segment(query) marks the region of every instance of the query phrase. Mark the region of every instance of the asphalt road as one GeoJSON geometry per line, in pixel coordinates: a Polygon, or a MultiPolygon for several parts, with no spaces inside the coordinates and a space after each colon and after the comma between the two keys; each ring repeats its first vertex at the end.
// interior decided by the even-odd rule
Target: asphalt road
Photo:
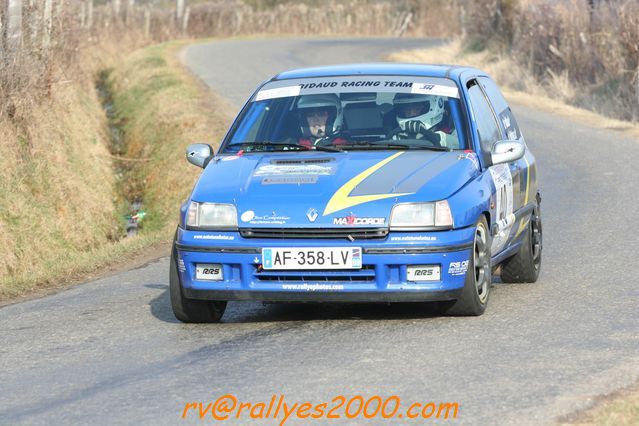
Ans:
{"type": "MultiPolygon", "coordinates": [[[[187,401],[212,402],[219,394],[234,393],[241,401],[270,401],[272,394],[284,394],[289,402],[308,400],[318,403],[338,395],[398,395],[406,402],[457,401],[461,405],[459,424],[547,424],[592,402],[592,397],[635,383],[639,378],[639,290],[636,270],[639,241],[634,231],[639,207],[638,142],[613,131],[585,127],[566,118],[513,106],[529,145],[536,155],[543,197],[544,247],[542,274],[537,284],[495,284],[489,308],[481,318],[438,317],[425,305],[268,305],[231,302],[221,325],[186,325],[177,322],[170,312],[168,290],[168,258],[107,278],[91,282],[45,298],[0,308],[0,424],[134,423],[176,424],[187,401]]],[[[192,46],[186,52],[186,63],[196,74],[238,108],[256,84],[275,72],[294,67],[346,62],[374,61],[389,50],[428,44],[421,40],[268,40],[224,41],[192,46]]],[[[389,421],[359,419],[350,424],[396,424],[389,421]]],[[[297,419],[285,424],[304,424],[297,419]]]]}

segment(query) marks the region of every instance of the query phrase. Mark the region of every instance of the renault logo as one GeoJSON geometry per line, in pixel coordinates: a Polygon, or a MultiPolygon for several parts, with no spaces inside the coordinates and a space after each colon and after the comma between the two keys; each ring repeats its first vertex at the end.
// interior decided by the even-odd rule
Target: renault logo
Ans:
{"type": "Polygon", "coordinates": [[[316,209],[312,208],[311,208],[307,211],[306,215],[310,222],[314,222],[317,218],[318,217],[318,213],[316,209]]]}

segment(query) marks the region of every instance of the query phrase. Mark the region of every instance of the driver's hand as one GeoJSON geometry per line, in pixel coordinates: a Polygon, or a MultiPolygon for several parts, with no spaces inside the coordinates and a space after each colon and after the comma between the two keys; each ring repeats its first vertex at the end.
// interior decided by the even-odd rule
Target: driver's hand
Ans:
{"type": "Polygon", "coordinates": [[[402,128],[405,132],[415,134],[423,133],[427,130],[423,123],[421,121],[415,120],[412,120],[404,122],[402,128]]]}

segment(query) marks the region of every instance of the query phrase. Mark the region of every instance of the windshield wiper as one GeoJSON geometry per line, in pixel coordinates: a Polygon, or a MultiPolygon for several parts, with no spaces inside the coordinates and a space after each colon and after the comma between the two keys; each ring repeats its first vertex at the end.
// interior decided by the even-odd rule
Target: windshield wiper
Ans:
{"type": "Polygon", "coordinates": [[[315,145],[310,148],[318,151],[331,152],[343,152],[342,149],[336,148],[338,147],[334,147],[319,145],[315,145]]]}
{"type": "Polygon", "coordinates": [[[389,142],[381,141],[376,142],[368,142],[364,144],[344,145],[343,147],[359,149],[405,149],[422,150],[445,151],[451,151],[451,149],[446,147],[431,145],[414,144],[404,143],[389,142]]]}
{"type": "Polygon", "coordinates": [[[293,148],[292,150],[304,151],[315,150],[329,152],[342,152],[342,150],[337,148],[317,145],[311,146],[285,142],[281,143],[271,142],[237,142],[228,144],[227,147],[240,146],[244,146],[252,148],[273,148],[271,149],[260,149],[259,152],[288,151],[290,150],[285,148],[293,148]]]}
{"type": "Polygon", "coordinates": [[[342,148],[351,149],[360,149],[364,150],[373,149],[410,149],[411,147],[410,145],[402,144],[397,144],[393,143],[389,144],[365,143],[363,144],[353,144],[341,145],[342,148]]]}
{"type": "Polygon", "coordinates": [[[304,150],[308,150],[309,148],[305,146],[297,144],[291,143],[286,143],[264,142],[234,142],[236,143],[231,143],[226,146],[227,148],[235,146],[255,148],[274,148],[273,151],[278,151],[285,150],[282,148],[298,148],[304,150]]]}

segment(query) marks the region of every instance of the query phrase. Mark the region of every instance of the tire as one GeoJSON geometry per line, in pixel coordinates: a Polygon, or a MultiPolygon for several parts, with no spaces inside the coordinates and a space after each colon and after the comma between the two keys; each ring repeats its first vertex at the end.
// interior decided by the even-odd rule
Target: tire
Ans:
{"type": "Polygon", "coordinates": [[[187,323],[212,323],[219,322],[223,315],[227,305],[227,301],[214,301],[187,299],[183,294],[176,263],[177,257],[177,252],[174,241],[170,262],[170,296],[172,309],[176,318],[182,322],[187,323]]]}
{"type": "Polygon", "coordinates": [[[541,266],[542,244],[542,228],[540,207],[538,203],[530,219],[529,225],[525,231],[520,250],[513,256],[503,262],[501,270],[501,278],[504,283],[533,283],[537,281],[540,271],[541,266]]]}
{"type": "Polygon", "coordinates": [[[448,315],[463,316],[479,316],[484,313],[489,300],[492,278],[491,255],[491,240],[489,228],[485,217],[482,215],[476,224],[473,245],[473,251],[469,260],[468,269],[466,273],[465,283],[460,297],[454,302],[446,307],[444,313],[448,315]]]}

